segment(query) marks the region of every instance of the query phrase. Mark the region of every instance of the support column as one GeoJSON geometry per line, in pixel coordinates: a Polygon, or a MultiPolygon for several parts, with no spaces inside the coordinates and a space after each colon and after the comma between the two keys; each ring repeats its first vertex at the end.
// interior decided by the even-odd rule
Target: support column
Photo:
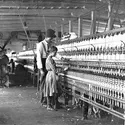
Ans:
{"type": "Polygon", "coordinates": [[[96,11],[91,11],[91,25],[90,34],[95,34],[96,32],[96,11]]]}
{"type": "Polygon", "coordinates": [[[113,24],[112,11],[112,6],[110,1],[109,0],[108,7],[108,19],[107,30],[112,30],[113,28],[113,24]]]}
{"type": "Polygon", "coordinates": [[[69,20],[69,32],[72,32],[72,22],[73,21],[69,20]]]}
{"type": "Polygon", "coordinates": [[[61,31],[63,37],[64,34],[64,24],[61,24],[61,31]]]}
{"type": "Polygon", "coordinates": [[[55,29],[56,41],[57,43],[58,41],[58,27],[56,25],[55,29]]]}
{"type": "Polygon", "coordinates": [[[61,40],[62,36],[62,35],[61,31],[58,31],[58,40],[61,40]]]}
{"type": "MultiPolygon", "coordinates": [[[[125,104],[123,104],[124,115],[125,117],[125,104]]],[[[123,125],[125,125],[125,118],[124,121],[123,125]]]]}
{"type": "Polygon", "coordinates": [[[78,37],[82,37],[82,20],[79,16],[78,21],[78,37]]]}
{"type": "Polygon", "coordinates": [[[22,46],[23,50],[27,50],[27,43],[24,43],[22,46]]]}
{"type": "Polygon", "coordinates": [[[27,43],[27,51],[30,47],[30,44],[28,40],[27,43]]]}

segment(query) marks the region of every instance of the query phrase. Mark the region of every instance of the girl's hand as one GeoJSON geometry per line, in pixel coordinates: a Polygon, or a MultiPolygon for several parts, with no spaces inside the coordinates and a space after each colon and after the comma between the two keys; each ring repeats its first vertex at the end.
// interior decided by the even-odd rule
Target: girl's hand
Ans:
{"type": "Polygon", "coordinates": [[[64,61],[69,61],[71,59],[62,57],[61,60],[64,61]]]}
{"type": "Polygon", "coordinates": [[[64,71],[67,71],[69,68],[70,67],[66,67],[65,66],[64,71]]]}

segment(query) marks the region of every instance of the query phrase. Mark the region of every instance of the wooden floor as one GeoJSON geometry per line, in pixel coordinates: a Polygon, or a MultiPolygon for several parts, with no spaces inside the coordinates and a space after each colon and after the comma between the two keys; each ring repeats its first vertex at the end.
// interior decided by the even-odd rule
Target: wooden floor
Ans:
{"type": "MultiPolygon", "coordinates": [[[[112,122],[110,117],[103,119],[93,119],[83,120],[82,117],[82,113],[80,108],[72,106],[70,102],[68,107],[66,107],[63,105],[62,104],[62,108],[58,109],[58,111],[49,111],[39,103],[39,99],[37,95],[36,94],[36,88],[31,86],[27,86],[23,87],[21,86],[17,86],[19,87],[1,88],[0,89],[0,125],[120,125],[118,120],[113,121],[112,122]]],[[[63,104],[63,99],[60,98],[59,101],[61,101],[63,104]]]]}

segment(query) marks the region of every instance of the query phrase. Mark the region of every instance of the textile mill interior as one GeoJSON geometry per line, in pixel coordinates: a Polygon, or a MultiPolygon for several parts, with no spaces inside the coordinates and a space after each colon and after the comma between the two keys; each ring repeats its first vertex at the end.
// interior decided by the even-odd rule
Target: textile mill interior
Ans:
{"type": "Polygon", "coordinates": [[[64,58],[63,59],[55,58],[54,59],[56,66],[59,71],[63,68],[69,67],[66,71],[60,72],[58,74],[58,81],[62,89],[64,104],[68,105],[70,99],[72,105],[81,105],[82,114],[84,119],[86,120],[88,116],[94,113],[94,117],[102,117],[101,111],[106,113],[106,115],[110,114],[116,118],[120,119],[121,123],[117,123],[120,125],[125,125],[125,0],[0,0],[0,84],[1,88],[5,85],[8,80],[10,83],[10,87],[16,85],[24,85],[30,82],[34,87],[37,87],[38,77],[39,77],[38,73],[35,69],[35,58],[37,54],[37,45],[39,36],[43,41],[45,38],[47,29],[54,29],[56,37],[52,41],[52,45],[56,46],[58,50],[57,54],[64,58]],[[16,68],[16,67],[20,62],[25,71],[23,72],[16,68]],[[12,66],[10,66],[12,59],[15,63],[15,70],[11,71],[12,66]],[[4,72],[3,66],[7,65],[8,70],[4,72]],[[91,108],[91,113],[89,112],[91,108]]]}

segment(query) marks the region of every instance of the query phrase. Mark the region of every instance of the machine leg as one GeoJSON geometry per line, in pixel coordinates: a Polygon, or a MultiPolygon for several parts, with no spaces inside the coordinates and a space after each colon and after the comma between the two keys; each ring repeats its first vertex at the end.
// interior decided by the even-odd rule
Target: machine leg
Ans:
{"type": "Polygon", "coordinates": [[[83,118],[86,119],[87,119],[88,114],[88,110],[89,104],[88,103],[83,101],[82,104],[82,110],[83,118]]]}
{"type": "Polygon", "coordinates": [[[72,87],[72,105],[75,105],[75,89],[76,88],[72,87]]]}
{"type": "Polygon", "coordinates": [[[65,93],[64,98],[64,103],[66,107],[68,104],[69,98],[68,100],[68,95],[69,94],[65,93]]]}
{"type": "Polygon", "coordinates": [[[33,86],[35,86],[35,73],[33,73],[33,86]]]}
{"type": "Polygon", "coordinates": [[[36,87],[37,85],[38,76],[35,72],[33,75],[33,86],[36,87]]]}
{"type": "MultiPolygon", "coordinates": [[[[124,117],[125,115],[125,103],[123,108],[124,110],[124,117]]],[[[124,119],[124,125],[125,125],[125,117],[124,119]]]]}

